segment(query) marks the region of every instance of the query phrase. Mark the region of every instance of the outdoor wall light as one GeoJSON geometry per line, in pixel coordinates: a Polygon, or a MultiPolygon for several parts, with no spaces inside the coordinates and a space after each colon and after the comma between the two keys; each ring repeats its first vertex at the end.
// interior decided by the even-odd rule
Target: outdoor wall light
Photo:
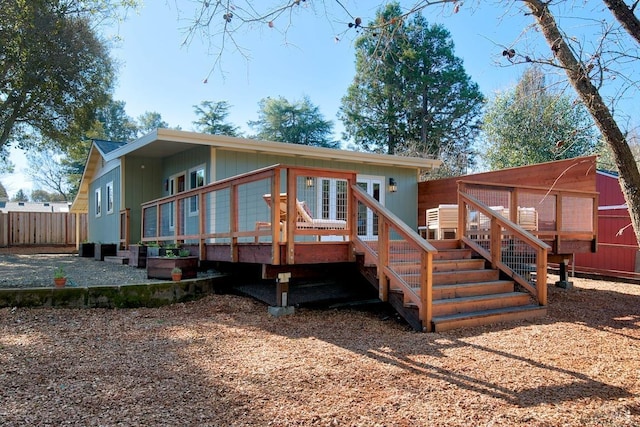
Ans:
{"type": "Polygon", "coordinates": [[[396,192],[397,190],[397,184],[394,178],[389,178],[389,192],[396,192]]]}
{"type": "Polygon", "coordinates": [[[306,187],[309,188],[313,187],[314,185],[314,178],[312,177],[306,177],[306,187]]]}

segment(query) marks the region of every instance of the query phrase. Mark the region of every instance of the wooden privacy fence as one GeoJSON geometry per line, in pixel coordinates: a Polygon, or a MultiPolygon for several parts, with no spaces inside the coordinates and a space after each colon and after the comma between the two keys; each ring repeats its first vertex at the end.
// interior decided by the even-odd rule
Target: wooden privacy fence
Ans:
{"type": "Polygon", "coordinates": [[[74,245],[87,239],[87,214],[27,212],[9,212],[0,214],[0,247],[27,245],[74,245]]]}

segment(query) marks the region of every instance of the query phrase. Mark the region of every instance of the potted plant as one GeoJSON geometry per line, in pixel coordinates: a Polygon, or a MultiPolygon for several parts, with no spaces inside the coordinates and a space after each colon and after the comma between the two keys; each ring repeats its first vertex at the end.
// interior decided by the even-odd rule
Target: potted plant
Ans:
{"type": "Polygon", "coordinates": [[[57,288],[61,288],[65,286],[67,278],[66,279],[66,274],[62,266],[58,266],[54,271],[54,283],[57,288]]]}
{"type": "Polygon", "coordinates": [[[185,257],[190,256],[190,251],[187,249],[180,249],[179,252],[179,256],[181,257],[185,257]]]}
{"type": "Polygon", "coordinates": [[[171,276],[173,281],[180,281],[182,277],[182,269],[178,267],[174,267],[171,272],[171,276]]]}

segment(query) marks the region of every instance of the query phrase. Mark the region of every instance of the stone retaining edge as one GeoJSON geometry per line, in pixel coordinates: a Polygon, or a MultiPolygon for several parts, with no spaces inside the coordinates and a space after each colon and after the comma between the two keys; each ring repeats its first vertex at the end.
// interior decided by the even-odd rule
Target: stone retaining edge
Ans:
{"type": "Polygon", "coordinates": [[[208,278],[183,280],[178,282],[156,282],[152,283],[111,286],[72,287],[58,288],[49,287],[45,288],[0,289],[0,307],[48,307],[71,308],[116,308],[157,307],[201,298],[206,295],[213,294],[228,283],[229,276],[217,276],[208,278]]]}

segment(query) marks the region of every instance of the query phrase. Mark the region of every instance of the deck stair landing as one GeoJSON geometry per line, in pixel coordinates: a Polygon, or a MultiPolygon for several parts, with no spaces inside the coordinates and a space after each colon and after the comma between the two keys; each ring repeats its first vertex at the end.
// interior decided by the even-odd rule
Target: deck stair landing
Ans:
{"type": "MultiPolygon", "coordinates": [[[[433,266],[432,313],[432,330],[436,332],[495,323],[537,318],[546,315],[548,309],[535,303],[528,293],[516,291],[514,281],[501,279],[499,271],[487,267],[484,258],[474,258],[471,249],[461,247],[460,240],[433,240],[429,242],[439,250],[434,256],[433,266]]],[[[426,325],[420,324],[417,307],[405,303],[401,290],[391,288],[389,294],[389,303],[416,329],[423,329],[426,325]]],[[[405,254],[406,260],[394,266],[395,271],[406,278],[418,269],[418,262],[410,259],[413,255],[405,254]]],[[[391,261],[393,264],[395,255],[392,248],[391,261]]]]}

